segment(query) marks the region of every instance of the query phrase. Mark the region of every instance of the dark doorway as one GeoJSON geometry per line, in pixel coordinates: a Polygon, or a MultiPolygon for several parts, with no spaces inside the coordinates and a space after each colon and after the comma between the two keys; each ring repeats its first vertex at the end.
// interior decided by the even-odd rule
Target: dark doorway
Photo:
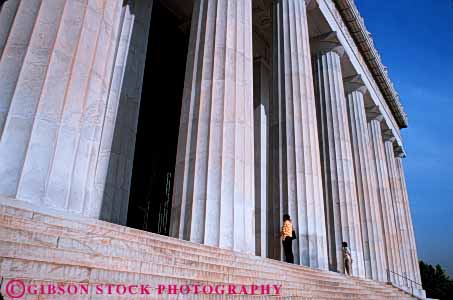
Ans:
{"type": "Polygon", "coordinates": [[[188,44],[188,32],[184,29],[188,26],[181,26],[181,21],[159,1],[154,1],[151,22],[143,86],[136,141],[131,188],[128,211],[127,226],[165,235],[169,235],[169,228],[172,190],[179,128],[179,122],[188,44]]]}

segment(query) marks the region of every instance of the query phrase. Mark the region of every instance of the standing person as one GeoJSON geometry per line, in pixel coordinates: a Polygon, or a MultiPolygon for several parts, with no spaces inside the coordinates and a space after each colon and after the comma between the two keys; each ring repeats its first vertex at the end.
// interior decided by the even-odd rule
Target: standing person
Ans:
{"type": "Polygon", "coordinates": [[[293,254],[292,249],[293,231],[292,222],[289,215],[285,214],[283,217],[283,224],[281,232],[282,240],[283,247],[285,256],[285,261],[289,263],[294,263],[294,258],[293,254]]]}
{"type": "Polygon", "coordinates": [[[349,250],[347,242],[342,242],[342,249],[344,265],[345,270],[345,274],[350,275],[348,276],[352,275],[352,258],[350,250],[349,250]]]}

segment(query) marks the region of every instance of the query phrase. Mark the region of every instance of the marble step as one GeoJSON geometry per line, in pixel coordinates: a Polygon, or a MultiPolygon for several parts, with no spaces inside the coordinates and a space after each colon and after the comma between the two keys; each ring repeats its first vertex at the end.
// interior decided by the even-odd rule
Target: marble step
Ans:
{"type": "MultiPolygon", "coordinates": [[[[38,222],[45,225],[54,225],[69,233],[69,230],[77,234],[81,232],[85,235],[92,235],[113,237],[131,242],[136,241],[146,246],[156,245],[156,242],[164,242],[166,247],[171,247],[172,245],[177,248],[185,247],[185,251],[195,251],[192,253],[204,254],[208,257],[223,258],[227,259],[232,257],[250,259],[250,255],[200,244],[194,243],[139,230],[97,220],[83,219],[73,220],[36,212],[24,209],[16,208],[12,207],[0,206],[0,215],[17,215],[25,219],[30,219],[35,224],[38,222]]],[[[280,261],[270,260],[258,260],[254,263],[262,263],[264,264],[275,263],[277,267],[282,267],[280,261]]],[[[326,276],[333,275],[336,281],[338,277],[336,273],[325,271],[321,271],[326,276]]],[[[309,271],[314,269],[306,268],[309,271]]],[[[285,269],[289,266],[285,264],[285,269]]]]}
{"type": "MultiPolygon", "coordinates": [[[[112,251],[122,252],[121,247],[134,245],[137,249],[145,250],[140,255],[146,256],[146,250],[152,248],[164,250],[158,260],[165,261],[169,257],[176,256],[178,248],[181,256],[179,261],[174,258],[169,262],[178,261],[187,267],[190,260],[183,260],[185,256],[194,258],[191,263],[196,263],[195,268],[197,272],[202,272],[212,264],[220,271],[214,274],[221,274],[233,269],[236,275],[229,276],[240,276],[241,272],[246,272],[250,279],[250,273],[256,278],[258,274],[265,278],[266,270],[275,270],[276,275],[279,272],[288,273],[299,282],[298,288],[306,288],[311,285],[301,286],[302,279],[306,278],[321,290],[321,283],[333,293],[350,288],[352,293],[346,294],[348,299],[354,298],[354,293],[359,297],[368,295],[367,299],[383,299],[373,297],[370,293],[378,293],[387,299],[395,295],[400,295],[399,300],[404,295],[398,290],[382,284],[367,280],[348,278],[335,273],[316,270],[299,266],[295,266],[267,259],[258,258],[230,251],[169,238],[108,223],[92,220],[73,220],[5,206],[1,206],[0,212],[3,232],[12,236],[16,234],[8,231],[19,228],[23,233],[16,235],[24,244],[24,240],[53,245],[58,240],[59,246],[68,245],[70,249],[84,241],[94,242],[110,244],[115,240],[119,247],[106,247],[112,251]],[[313,278],[321,278],[320,282],[313,278]],[[208,261],[213,258],[217,261],[208,261]],[[327,281],[327,286],[322,280],[327,281]],[[225,269],[227,265],[231,269],[225,269]]],[[[96,253],[103,248],[98,245],[94,252],[84,249],[93,256],[105,255],[107,259],[113,260],[112,253],[96,253]]],[[[237,277],[243,283],[247,276],[237,277]]],[[[134,261],[127,261],[125,265],[133,265],[134,261]]],[[[73,253],[67,248],[66,253],[73,253]]],[[[209,274],[209,279],[212,280],[212,274],[209,274]]],[[[12,248],[18,249],[17,245],[12,248]]],[[[286,284],[291,284],[289,280],[286,284]]]]}
{"type": "MultiPolygon", "coordinates": [[[[112,237],[117,241],[125,243],[129,247],[134,244],[141,244],[142,248],[148,249],[151,247],[163,247],[171,254],[175,254],[178,249],[184,248],[184,253],[189,253],[193,250],[193,254],[199,257],[203,254],[206,262],[223,260],[229,264],[233,260],[237,263],[246,264],[250,262],[250,256],[230,251],[179,240],[137,230],[113,224],[97,221],[95,227],[87,221],[83,222],[64,219],[47,215],[40,214],[35,212],[28,225],[34,227],[41,232],[53,230],[57,230],[56,235],[62,235],[80,239],[80,232],[87,239],[91,237],[95,239],[112,237]],[[42,225],[42,229],[37,227],[38,224],[42,225]],[[49,225],[55,226],[49,229],[49,225]],[[126,228],[127,233],[123,233],[126,228]]],[[[262,265],[267,269],[271,263],[274,269],[281,269],[285,270],[296,267],[278,261],[267,259],[256,259],[253,263],[255,270],[258,265],[262,265]]],[[[297,266],[296,270],[291,270],[297,273],[299,269],[305,269],[302,271],[312,273],[313,278],[320,276],[324,279],[332,278],[336,283],[340,277],[336,273],[317,270],[297,266]]],[[[31,212],[10,207],[8,215],[17,215],[26,216],[26,219],[31,219],[31,212]]],[[[23,220],[15,220],[16,224],[14,224],[14,220],[5,220],[6,222],[10,221],[12,226],[14,226],[23,220]]]]}
{"type": "MultiPolygon", "coordinates": [[[[142,262],[135,260],[136,256],[149,263],[159,264],[164,263],[191,269],[198,270],[232,274],[233,270],[235,274],[244,275],[252,275],[256,276],[271,275],[275,274],[268,269],[260,270],[253,269],[253,266],[245,269],[243,264],[232,261],[223,264],[219,266],[220,262],[206,261],[202,261],[203,257],[195,258],[191,255],[184,257],[184,251],[180,249],[178,256],[177,252],[169,253],[165,246],[159,247],[147,247],[141,251],[131,250],[131,243],[121,243],[115,247],[113,241],[104,237],[91,238],[81,241],[71,237],[60,237],[65,233],[52,230],[53,235],[41,233],[39,226],[28,226],[28,231],[22,230],[27,227],[27,220],[23,222],[20,229],[15,228],[17,222],[7,222],[13,219],[10,217],[4,218],[0,217],[0,224],[4,229],[0,234],[0,239],[8,241],[15,242],[17,241],[46,246],[85,252],[94,255],[102,255],[108,257],[127,258],[131,261],[136,261],[136,264],[129,263],[130,267],[134,268],[142,262]]],[[[318,283],[328,285],[332,287],[348,288],[337,281],[315,280],[311,276],[308,278],[294,278],[299,281],[309,280],[309,284],[318,283]]],[[[264,276],[269,279],[275,279],[275,276],[264,276]]]]}
{"type": "Polygon", "coordinates": [[[250,284],[254,283],[263,284],[273,283],[277,284],[281,284],[290,289],[314,290],[328,293],[334,290],[340,289],[342,294],[369,294],[356,288],[334,287],[317,282],[311,282],[308,278],[303,282],[297,278],[285,278],[284,274],[276,274],[273,278],[256,274],[238,274],[237,270],[233,270],[226,272],[200,271],[195,268],[190,268],[183,265],[177,266],[173,264],[161,264],[154,262],[135,261],[127,260],[117,257],[108,257],[97,255],[93,255],[73,250],[50,248],[43,246],[32,245],[23,242],[17,243],[0,240],[0,256],[5,257],[26,260],[32,258],[35,260],[48,263],[54,263],[85,267],[88,268],[93,267],[112,271],[137,272],[148,275],[157,274],[170,277],[176,274],[190,280],[214,281],[227,282],[240,282],[244,284],[250,284]]]}
{"type": "MultiPolygon", "coordinates": [[[[1,267],[1,272],[5,275],[4,282],[9,278],[23,278],[26,283],[33,279],[34,283],[42,281],[55,283],[64,282],[89,282],[90,284],[107,283],[121,283],[126,284],[130,283],[145,282],[153,287],[157,287],[158,284],[216,284],[235,284],[239,285],[243,282],[236,283],[211,280],[194,280],[188,279],[184,276],[169,276],[154,274],[145,274],[138,272],[127,272],[115,270],[109,270],[98,268],[87,268],[78,266],[62,265],[57,263],[16,259],[3,259],[1,267]]],[[[284,287],[284,296],[294,296],[311,298],[316,299],[383,299],[382,297],[365,296],[352,293],[345,293],[341,291],[329,290],[324,291],[320,289],[310,290],[300,288],[284,287]]],[[[410,299],[401,297],[395,293],[396,294],[385,299],[410,299]]],[[[154,288],[153,292],[157,295],[157,291],[154,288]]]]}
{"type": "MultiPolygon", "coordinates": [[[[228,299],[232,299],[237,300],[241,299],[266,300],[272,299],[273,300],[293,299],[306,300],[318,300],[322,299],[347,300],[353,298],[339,298],[337,297],[333,298],[329,295],[325,296],[307,293],[293,293],[295,294],[278,295],[280,296],[272,295],[246,295],[248,296],[234,295],[228,296],[228,299]]],[[[145,296],[126,296],[113,293],[107,296],[96,295],[95,293],[91,292],[86,296],[80,298],[81,299],[100,300],[112,299],[119,300],[134,300],[132,299],[141,300],[154,300],[152,299],[160,300],[167,299],[171,300],[182,299],[181,296],[175,295],[167,295],[163,294],[159,295],[156,288],[149,288],[149,293],[145,296]]],[[[217,295],[189,295],[191,294],[185,296],[184,300],[191,300],[189,299],[200,300],[226,299],[225,296],[217,295]]],[[[31,284],[37,285],[49,283],[49,281],[43,280],[38,280],[24,279],[21,281],[28,285],[31,284]]],[[[41,299],[64,300],[68,300],[68,296],[63,296],[53,295],[49,297],[41,299]]],[[[27,297],[22,297],[21,300],[37,300],[37,296],[29,296],[27,297]]],[[[66,283],[71,283],[62,281],[58,282],[52,281],[53,284],[66,283]]],[[[4,282],[8,282],[11,277],[4,277],[4,282]]],[[[184,284],[191,283],[185,280],[181,280],[184,284]]],[[[95,284],[90,284],[90,292],[95,284]]],[[[4,289],[2,286],[2,295],[6,294],[4,289]]],[[[194,282],[194,284],[203,284],[203,282],[194,282]]],[[[171,282],[177,282],[174,278],[171,282]]],[[[73,299],[79,299],[79,298],[70,298],[73,299]]]]}
{"type": "MultiPolygon", "coordinates": [[[[154,286],[161,283],[170,283],[174,284],[191,283],[231,284],[244,284],[242,278],[229,277],[226,281],[221,278],[189,278],[183,274],[176,272],[172,274],[156,273],[145,273],[138,270],[134,272],[132,271],[127,272],[113,268],[109,269],[89,266],[66,264],[62,264],[57,261],[52,262],[48,261],[11,258],[4,258],[1,267],[2,274],[6,275],[11,278],[26,278],[38,280],[46,280],[54,282],[64,281],[71,282],[110,283],[121,283],[144,282],[148,283],[154,286]]],[[[307,285],[291,285],[286,282],[277,282],[274,284],[283,284],[285,292],[292,294],[302,292],[303,295],[312,294],[323,295],[332,295],[332,289],[325,289],[320,286],[307,288],[307,285]]],[[[345,295],[349,299],[353,292],[338,291],[336,294],[337,298],[343,298],[345,295]]],[[[268,280],[255,279],[255,284],[271,284],[268,280]]],[[[357,295],[364,299],[361,295],[357,295]]]]}
{"type": "MultiPolygon", "coordinates": [[[[359,297],[359,299],[381,299],[383,298],[365,297],[362,295],[358,295],[357,291],[345,294],[345,290],[342,288],[342,295],[344,295],[349,299],[355,295],[359,297]]],[[[35,268],[24,267],[26,268],[19,269],[19,274],[24,273],[25,270],[33,270],[32,274],[36,273],[49,274],[49,272],[34,269],[35,268]]],[[[314,285],[314,289],[319,293],[325,290],[328,294],[333,292],[330,286],[324,289],[319,285],[314,285]]],[[[27,251],[24,256],[26,259],[30,253],[34,253],[33,256],[36,257],[36,253],[42,252],[42,250],[35,248],[31,248],[28,253],[27,251]]],[[[311,290],[305,285],[294,286],[294,289],[311,290]]],[[[11,248],[20,249],[21,246],[15,245],[6,245],[6,248],[13,249],[11,248]]],[[[53,253],[49,253],[50,257],[54,260],[59,258],[60,256],[53,253]]],[[[84,263],[80,261],[76,261],[74,266],[77,270],[77,268],[84,263]]],[[[64,253],[68,255],[73,258],[78,254],[76,253],[64,253]]],[[[1,256],[15,256],[10,254],[9,254],[1,252],[1,256]]],[[[154,270],[151,272],[162,274],[162,270],[154,270]]],[[[47,277],[47,279],[58,280],[62,278],[48,277],[47,277]]],[[[79,281],[87,280],[87,278],[78,278],[79,281]]],[[[2,273],[8,272],[3,266],[2,273]]],[[[291,288],[288,283],[284,283],[287,288],[291,288]]],[[[244,282],[244,278],[239,278],[240,282],[244,282]]],[[[22,247],[27,247],[27,245],[22,244],[22,247]]],[[[16,263],[16,274],[18,268],[16,263]]],[[[69,276],[65,275],[63,278],[67,278],[69,276]]],[[[210,280],[212,281],[212,276],[209,276],[210,280]]],[[[188,276],[184,276],[184,278],[188,279],[188,276]]],[[[114,272],[118,269],[116,266],[114,272]]],[[[47,251],[43,251],[47,254],[47,251]]],[[[178,270],[176,273],[180,273],[178,270]]],[[[68,264],[67,260],[65,263],[68,264]]],[[[73,263],[73,261],[70,262],[73,263]]],[[[253,281],[256,282],[256,280],[253,281]]]]}

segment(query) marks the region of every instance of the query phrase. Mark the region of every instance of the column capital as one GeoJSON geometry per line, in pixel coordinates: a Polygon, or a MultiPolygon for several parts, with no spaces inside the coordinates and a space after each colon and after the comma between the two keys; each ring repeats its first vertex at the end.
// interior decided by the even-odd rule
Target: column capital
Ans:
{"type": "Polygon", "coordinates": [[[367,120],[368,122],[374,120],[376,120],[380,122],[383,120],[383,116],[378,107],[376,106],[374,107],[367,107],[366,110],[366,114],[367,120]]]}
{"type": "Polygon", "coordinates": [[[398,158],[405,158],[406,156],[406,154],[402,146],[397,145],[395,148],[395,156],[398,158]]]}
{"type": "Polygon", "coordinates": [[[332,51],[336,53],[341,57],[345,54],[345,49],[341,44],[339,40],[335,31],[331,31],[312,38],[310,42],[311,42],[312,47],[311,47],[313,55],[326,53],[332,51]]]}
{"type": "Polygon", "coordinates": [[[397,143],[394,144],[394,149],[395,157],[397,157],[398,159],[398,157],[402,158],[406,157],[406,153],[403,146],[397,143]]]}
{"type": "Polygon", "coordinates": [[[390,142],[394,143],[396,140],[396,139],[393,134],[393,133],[390,129],[386,129],[382,131],[382,135],[385,142],[390,142]]]}
{"type": "MultiPolygon", "coordinates": [[[[319,7],[318,1],[316,0],[304,0],[306,6],[306,10],[309,11],[310,11],[318,7],[319,7]]],[[[282,0],[274,0],[272,1],[275,5],[275,3],[282,2],[282,0]]],[[[129,0],[124,0],[127,1],[129,0]]]]}
{"type": "Polygon", "coordinates": [[[343,80],[346,94],[356,91],[357,91],[363,94],[365,94],[367,90],[367,89],[364,83],[360,74],[356,74],[345,78],[343,80]]]}

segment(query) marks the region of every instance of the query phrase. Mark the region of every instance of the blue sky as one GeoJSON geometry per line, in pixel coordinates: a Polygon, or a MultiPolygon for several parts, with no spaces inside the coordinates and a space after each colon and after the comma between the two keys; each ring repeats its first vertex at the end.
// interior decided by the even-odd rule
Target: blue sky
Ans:
{"type": "Polygon", "coordinates": [[[375,44],[381,55],[384,65],[388,66],[390,76],[401,98],[409,117],[409,128],[402,130],[407,156],[405,160],[405,169],[414,224],[419,258],[431,264],[441,264],[453,278],[453,122],[453,0],[354,0],[365,20],[368,31],[372,33],[375,44]]]}

